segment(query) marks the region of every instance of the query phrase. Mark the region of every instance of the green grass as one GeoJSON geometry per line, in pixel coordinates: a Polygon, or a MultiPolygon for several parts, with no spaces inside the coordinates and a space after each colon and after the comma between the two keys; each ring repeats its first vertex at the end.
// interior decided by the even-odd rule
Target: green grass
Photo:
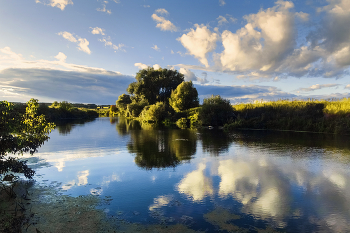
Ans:
{"type": "Polygon", "coordinates": [[[265,129],[280,130],[306,131],[327,133],[342,134],[350,134],[350,97],[338,100],[334,99],[330,100],[283,100],[264,102],[266,101],[258,101],[254,103],[244,103],[233,105],[236,117],[233,122],[225,126],[225,130],[230,130],[240,128],[265,129]]]}

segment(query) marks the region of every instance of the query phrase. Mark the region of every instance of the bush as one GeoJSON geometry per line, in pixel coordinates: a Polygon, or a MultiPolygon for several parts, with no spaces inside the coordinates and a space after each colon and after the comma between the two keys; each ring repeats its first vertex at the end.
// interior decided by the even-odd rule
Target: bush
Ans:
{"type": "Polygon", "coordinates": [[[218,126],[222,126],[232,120],[234,115],[232,105],[231,107],[230,101],[222,98],[218,95],[216,96],[212,95],[212,96],[203,100],[203,103],[202,108],[199,114],[199,119],[201,119],[203,124],[205,125],[218,126]]]}
{"type": "Polygon", "coordinates": [[[142,111],[140,115],[140,117],[143,121],[152,122],[158,123],[163,121],[168,115],[167,113],[166,106],[163,102],[157,102],[156,104],[150,105],[145,107],[142,111]]]}
{"type": "Polygon", "coordinates": [[[145,107],[149,104],[147,100],[142,100],[138,102],[134,101],[132,103],[128,104],[127,109],[125,115],[125,116],[130,117],[139,117],[140,114],[144,108],[145,107]]]}
{"type": "Polygon", "coordinates": [[[198,97],[198,93],[195,87],[193,87],[192,81],[188,82],[183,82],[179,85],[177,87],[173,92],[172,90],[171,96],[169,100],[169,103],[176,112],[180,112],[191,108],[198,107],[199,103],[198,97]]]}
{"type": "Polygon", "coordinates": [[[176,121],[176,124],[179,128],[184,129],[182,128],[187,128],[187,119],[185,118],[180,118],[180,119],[176,121]]]}

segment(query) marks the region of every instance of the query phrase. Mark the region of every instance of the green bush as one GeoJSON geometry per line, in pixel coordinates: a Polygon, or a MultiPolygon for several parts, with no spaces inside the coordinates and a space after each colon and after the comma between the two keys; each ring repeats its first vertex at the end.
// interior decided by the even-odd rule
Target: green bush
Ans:
{"type": "Polygon", "coordinates": [[[163,121],[168,115],[167,111],[166,106],[163,102],[157,102],[156,104],[150,105],[145,107],[142,111],[140,115],[141,120],[144,121],[149,122],[153,122],[158,123],[163,121]]]}
{"type": "Polygon", "coordinates": [[[135,117],[135,118],[139,117],[140,114],[144,108],[145,107],[149,104],[147,100],[143,100],[139,101],[134,101],[131,103],[127,105],[127,107],[126,111],[125,116],[130,117],[135,117]]]}
{"type": "Polygon", "coordinates": [[[179,128],[184,129],[182,128],[187,128],[187,119],[185,118],[180,118],[180,119],[176,121],[176,124],[179,128]]]}
{"type": "Polygon", "coordinates": [[[188,82],[183,82],[179,85],[177,87],[173,92],[172,90],[171,96],[169,100],[169,103],[176,112],[180,112],[191,108],[198,107],[199,103],[198,97],[198,93],[195,87],[193,87],[192,81],[188,82]]]}
{"type": "Polygon", "coordinates": [[[222,98],[218,95],[216,96],[212,95],[212,96],[203,100],[203,104],[200,112],[198,118],[201,119],[202,123],[205,125],[218,126],[222,126],[232,120],[234,115],[232,105],[231,107],[230,101],[222,98]]]}

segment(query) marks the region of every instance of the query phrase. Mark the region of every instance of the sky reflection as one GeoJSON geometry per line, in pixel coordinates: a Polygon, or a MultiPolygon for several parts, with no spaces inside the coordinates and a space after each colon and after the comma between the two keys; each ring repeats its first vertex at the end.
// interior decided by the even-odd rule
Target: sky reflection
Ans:
{"type": "Polygon", "coordinates": [[[31,158],[33,166],[37,166],[37,180],[61,183],[61,190],[74,196],[89,194],[109,197],[113,199],[108,205],[108,214],[113,215],[121,213],[126,220],[146,223],[150,222],[165,221],[169,223],[190,222],[197,231],[202,226],[208,227],[219,224],[221,229],[241,229],[248,224],[261,228],[269,227],[291,231],[330,232],[343,232],[350,231],[350,192],[349,145],[343,141],[312,135],[316,142],[306,134],[272,134],[261,132],[237,132],[229,135],[219,131],[196,131],[172,129],[141,130],[139,124],[123,120],[117,120],[115,124],[110,124],[110,119],[103,118],[79,127],[75,127],[67,134],[61,134],[55,130],[51,135],[51,139],[36,154],[37,158],[31,158]],[[211,219],[218,213],[226,214],[227,222],[211,219]]]}

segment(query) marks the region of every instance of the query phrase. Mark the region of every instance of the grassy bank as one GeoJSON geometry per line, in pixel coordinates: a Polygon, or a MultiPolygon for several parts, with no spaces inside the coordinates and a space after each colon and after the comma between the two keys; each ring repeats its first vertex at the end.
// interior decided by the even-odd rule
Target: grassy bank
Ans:
{"type": "Polygon", "coordinates": [[[325,133],[344,134],[350,134],[350,98],[345,98],[340,100],[283,100],[267,102],[259,102],[233,105],[235,115],[235,119],[232,123],[224,125],[226,130],[230,130],[242,128],[258,129],[281,130],[306,131],[325,133]]]}

